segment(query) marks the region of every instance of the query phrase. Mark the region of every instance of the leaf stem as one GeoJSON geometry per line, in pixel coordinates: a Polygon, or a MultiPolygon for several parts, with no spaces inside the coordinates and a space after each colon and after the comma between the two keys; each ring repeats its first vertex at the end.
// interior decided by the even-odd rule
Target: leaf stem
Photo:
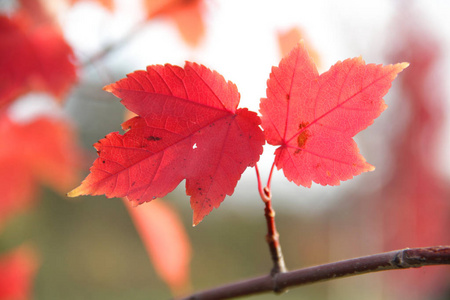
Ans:
{"type": "Polygon", "coordinates": [[[271,183],[273,171],[274,171],[275,163],[275,161],[274,161],[271,168],[268,179],[267,184],[268,185],[266,185],[269,190],[270,190],[271,183]]]}
{"type": "Polygon", "coordinates": [[[268,201],[270,201],[270,195],[266,195],[266,193],[265,188],[263,188],[261,179],[259,169],[257,164],[255,164],[255,169],[257,178],[258,188],[259,193],[262,200],[265,204],[268,201]]]}
{"type": "Polygon", "coordinates": [[[199,292],[178,300],[198,300],[229,299],[237,297],[245,296],[274,291],[274,287],[281,289],[309,284],[328,280],[388,270],[414,268],[432,265],[450,265],[450,246],[438,246],[434,247],[404,249],[367,256],[360,257],[327,264],[305,268],[278,274],[275,276],[268,275],[245,280],[199,292]]]}
{"type": "MultiPolygon", "coordinates": [[[[262,186],[260,174],[257,165],[255,167],[258,183],[258,188],[261,198],[265,205],[264,214],[266,219],[267,229],[266,241],[267,241],[269,248],[273,264],[273,267],[270,273],[272,277],[275,276],[279,273],[287,272],[281,247],[279,240],[279,233],[277,232],[275,220],[275,212],[272,207],[271,200],[272,197],[270,189],[270,185],[272,174],[274,169],[275,163],[272,166],[267,184],[263,189],[262,186]]],[[[282,290],[275,287],[273,291],[282,292],[282,290]]]]}

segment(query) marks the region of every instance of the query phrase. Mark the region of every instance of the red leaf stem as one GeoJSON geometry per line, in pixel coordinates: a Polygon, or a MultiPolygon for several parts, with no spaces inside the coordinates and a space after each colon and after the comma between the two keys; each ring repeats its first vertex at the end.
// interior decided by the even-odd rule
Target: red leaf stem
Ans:
{"type": "Polygon", "coordinates": [[[266,241],[267,241],[271,255],[273,263],[273,267],[271,271],[271,275],[274,276],[279,273],[286,272],[286,268],[282,251],[281,246],[279,242],[279,233],[277,232],[275,220],[275,212],[271,204],[271,197],[270,184],[275,164],[275,161],[271,168],[267,184],[263,189],[262,186],[261,179],[258,167],[255,165],[258,183],[258,189],[262,200],[265,204],[264,214],[266,219],[267,229],[266,241]]]}

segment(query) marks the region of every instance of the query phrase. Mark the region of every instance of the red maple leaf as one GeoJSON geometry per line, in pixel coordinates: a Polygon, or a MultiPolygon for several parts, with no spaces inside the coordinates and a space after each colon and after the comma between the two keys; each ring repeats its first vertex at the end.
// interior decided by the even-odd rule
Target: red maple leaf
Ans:
{"type": "Polygon", "coordinates": [[[138,203],[148,202],[157,197],[163,197],[177,186],[182,180],[186,178],[186,193],[191,196],[191,206],[194,212],[193,225],[198,224],[214,207],[218,207],[226,195],[231,195],[243,171],[249,166],[254,166],[263,150],[264,136],[259,126],[260,120],[256,113],[243,109],[237,109],[240,96],[235,85],[226,81],[221,75],[197,64],[187,62],[184,68],[170,65],[149,66],[146,71],[136,71],[123,79],[104,88],[116,95],[127,108],[138,115],[122,124],[122,128],[129,130],[123,135],[116,132],[111,133],[94,145],[99,156],[91,168],[91,172],[78,188],[70,192],[69,196],[104,194],[109,197],[125,197],[138,203]]]}
{"type": "Polygon", "coordinates": [[[262,126],[269,144],[281,146],[276,150],[275,162],[278,169],[283,169],[285,176],[298,185],[310,187],[313,181],[322,185],[338,185],[340,181],[349,179],[365,171],[373,170],[373,166],[367,163],[359,152],[353,136],[370,125],[386,107],[382,97],[387,93],[392,81],[401,70],[407,67],[407,63],[385,66],[371,64],[367,65],[361,58],[348,59],[337,63],[320,76],[312,59],[308,54],[304,45],[300,43],[280,63],[279,67],[273,67],[268,83],[267,98],[261,100],[260,111],[262,115],[262,126]]]}
{"type": "Polygon", "coordinates": [[[66,122],[61,119],[54,119],[42,117],[28,123],[21,124],[13,122],[4,114],[0,114],[0,139],[2,143],[0,150],[0,189],[2,193],[0,200],[0,226],[7,217],[27,207],[35,200],[38,183],[46,184],[59,191],[63,191],[73,184],[77,177],[77,172],[80,155],[77,146],[74,142],[74,132],[66,122]]]}
{"type": "Polygon", "coordinates": [[[12,17],[0,16],[0,106],[10,102],[20,95],[31,90],[48,92],[59,98],[63,97],[73,85],[77,78],[74,63],[74,56],[71,48],[64,39],[59,27],[49,22],[39,22],[35,20],[25,11],[21,11],[12,17]]]}

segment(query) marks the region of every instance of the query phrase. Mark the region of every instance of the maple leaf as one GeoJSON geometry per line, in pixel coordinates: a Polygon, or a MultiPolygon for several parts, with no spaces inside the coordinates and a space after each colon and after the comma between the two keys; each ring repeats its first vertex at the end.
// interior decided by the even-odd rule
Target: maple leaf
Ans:
{"type": "Polygon", "coordinates": [[[264,136],[259,126],[260,120],[256,113],[243,109],[237,109],[240,96],[235,85],[226,81],[221,75],[197,64],[187,62],[183,68],[166,64],[147,67],[147,71],[136,71],[123,79],[104,88],[116,95],[127,108],[138,115],[122,124],[122,129],[129,129],[123,136],[117,132],[111,133],[94,145],[99,156],[91,168],[90,173],[80,186],[69,193],[68,196],[104,194],[108,197],[127,197],[132,201],[139,203],[150,201],[157,197],[163,197],[177,186],[182,180],[186,178],[186,193],[191,196],[191,206],[194,212],[193,225],[198,224],[213,208],[217,208],[226,196],[232,194],[241,175],[248,166],[254,166],[263,150],[264,136]]]}
{"type": "Polygon", "coordinates": [[[352,137],[365,128],[387,107],[382,98],[391,86],[391,82],[401,70],[407,67],[407,63],[385,66],[371,64],[366,65],[361,58],[348,59],[337,63],[320,76],[302,41],[280,63],[279,67],[273,67],[267,85],[267,98],[261,99],[260,110],[262,117],[262,124],[268,143],[272,145],[279,145],[275,152],[275,162],[278,169],[282,169],[287,179],[299,185],[310,187],[313,181],[322,185],[338,185],[340,181],[349,179],[365,171],[373,170],[373,166],[367,163],[360,153],[352,137]]]}
{"type": "Polygon", "coordinates": [[[179,218],[175,210],[167,204],[161,201],[155,201],[134,207],[131,204],[128,200],[124,198],[124,202],[132,218],[136,228],[143,242],[157,273],[170,287],[174,295],[185,293],[189,285],[189,265],[191,257],[191,247],[189,239],[179,218]]]}
{"type": "Polygon", "coordinates": [[[57,98],[62,98],[72,86],[77,78],[74,63],[74,57],[72,49],[66,42],[59,28],[53,24],[45,22],[37,24],[27,13],[22,11],[12,17],[0,16],[0,106],[10,102],[20,95],[31,90],[49,92],[57,98]]]}
{"type": "Polygon", "coordinates": [[[76,181],[80,156],[79,150],[75,142],[74,132],[64,120],[41,117],[27,123],[16,123],[4,114],[0,114],[0,139],[3,143],[0,147],[0,188],[2,195],[0,202],[0,226],[11,215],[30,206],[34,202],[38,183],[46,184],[59,191],[64,191],[76,181]]]}

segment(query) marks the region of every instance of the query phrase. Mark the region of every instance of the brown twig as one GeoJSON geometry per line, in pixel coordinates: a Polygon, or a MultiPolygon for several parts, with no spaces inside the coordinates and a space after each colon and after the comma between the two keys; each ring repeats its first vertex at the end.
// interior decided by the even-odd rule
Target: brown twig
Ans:
{"type": "Polygon", "coordinates": [[[399,269],[416,268],[431,265],[446,265],[450,264],[450,246],[436,246],[438,247],[417,248],[405,249],[367,256],[311,267],[283,273],[279,273],[274,276],[268,275],[242,281],[199,292],[179,300],[197,300],[228,299],[272,291],[276,292],[281,289],[334,279],[381,271],[399,269]]]}
{"type": "Polygon", "coordinates": [[[270,200],[264,203],[266,205],[264,210],[267,226],[267,230],[266,240],[269,246],[269,251],[270,249],[271,256],[273,263],[273,267],[271,271],[271,275],[274,276],[278,273],[286,272],[287,270],[285,264],[284,259],[279,241],[279,234],[277,231],[275,223],[275,212],[272,208],[270,200]]]}
{"type": "Polygon", "coordinates": [[[81,63],[81,67],[85,67],[93,64],[98,61],[103,59],[111,53],[117,50],[124,45],[126,45],[131,40],[139,33],[140,33],[145,26],[147,24],[156,17],[163,15],[167,13],[173,13],[174,9],[181,8],[196,4],[196,1],[190,0],[185,0],[183,1],[170,1],[166,3],[162,2],[162,3],[158,8],[158,4],[154,4],[154,6],[146,7],[147,13],[146,17],[142,20],[138,21],[130,31],[120,39],[106,46],[99,52],[95,54],[89,58],[85,61],[81,63]]]}

